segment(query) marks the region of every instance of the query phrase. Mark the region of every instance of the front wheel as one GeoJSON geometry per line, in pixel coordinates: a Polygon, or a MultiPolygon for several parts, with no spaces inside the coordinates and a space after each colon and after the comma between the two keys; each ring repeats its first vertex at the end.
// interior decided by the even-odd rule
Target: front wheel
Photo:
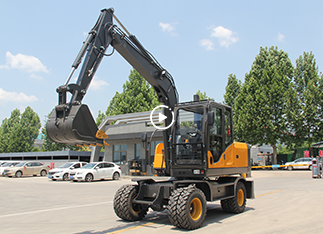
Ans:
{"type": "Polygon", "coordinates": [[[68,177],[68,173],[65,173],[62,178],[63,181],[67,181],[69,178],[68,177]]]}
{"type": "Polygon", "coordinates": [[[191,186],[176,189],[172,194],[169,200],[167,210],[168,208],[168,216],[171,223],[176,226],[180,228],[189,229],[194,229],[199,228],[202,224],[205,218],[206,214],[206,198],[203,192],[199,189],[194,186],[196,185],[189,185],[191,186]]]}
{"type": "Polygon", "coordinates": [[[137,221],[143,219],[144,217],[147,213],[147,209],[142,207],[140,204],[133,203],[134,198],[137,196],[138,192],[138,186],[136,185],[125,185],[118,190],[115,195],[113,203],[114,207],[114,210],[117,216],[124,220],[129,221],[137,221]]]}
{"type": "Polygon", "coordinates": [[[93,180],[93,175],[89,173],[89,174],[86,175],[85,180],[87,182],[92,182],[93,180]]]}
{"type": "Polygon", "coordinates": [[[22,177],[22,172],[21,171],[17,171],[15,174],[15,177],[19,178],[22,177]]]}

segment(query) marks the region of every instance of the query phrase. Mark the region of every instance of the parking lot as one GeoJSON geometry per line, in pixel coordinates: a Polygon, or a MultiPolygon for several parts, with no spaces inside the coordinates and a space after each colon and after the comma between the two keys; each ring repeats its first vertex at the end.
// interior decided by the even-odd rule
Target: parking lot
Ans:
{"type": "Polygon", "coordinates": [[[167,211],[159,212],[150,211],[142,221],[134,222],[124,222],[116,216],[113,209],[113,198],[116,190],[125,184],[132,183],[130,177],[123,177],[117,181],[100,181],[88,183],[82,182],[51,181],[46,177],[34,177],[14,178],[0,177],[1,190],[0,201],[1,212],[0,217],[0,233],[77,233],[81,234],[126,233],[181,233],[185,232],[196,233],[202,231],[206,233],[322,233],[323,227],[322,213],[323,209],[323,179],[311,179],[311,171],[271,171],[259,170],[251,172],[255,183],[255,191],[256,199],[248,200],[245,212],[235,215],[224,213],[221,208],[219,202],[208,203],[207,216],[201,229],[190,231],[179,229],[171,225],[167,216],[167,211]]]}

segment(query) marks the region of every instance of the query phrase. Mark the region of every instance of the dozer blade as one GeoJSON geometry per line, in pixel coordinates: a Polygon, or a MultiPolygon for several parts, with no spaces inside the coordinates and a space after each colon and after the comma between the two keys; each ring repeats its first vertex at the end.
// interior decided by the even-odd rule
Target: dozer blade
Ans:
{"type": "Polygon", "coordinates": [[[97,139],[96,136],[98,129],[90,111],[87,105],[81,105],[72,105],[69,109],[59,108],[59,106],[56,106],[51,113],[46,125],[46,130],[49,138],[55,142],[73,145],[80,144],[78,145],[89,144],[103,143],[103,139],[97,139]]]}

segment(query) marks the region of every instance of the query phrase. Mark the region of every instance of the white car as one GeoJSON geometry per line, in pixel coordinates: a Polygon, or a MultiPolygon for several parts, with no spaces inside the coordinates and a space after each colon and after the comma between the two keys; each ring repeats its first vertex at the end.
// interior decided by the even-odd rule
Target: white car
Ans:
{"type": "Polygon", "coordinates": [[[111,162],[92,162],[79,169],[71,171],[70,174],[70,179],[74,181],[74,182],[81,181],[85,181],[90,182],[94,180],[99,180],[110,179],[117,180],[120,178],[121,174],[121,167],[111,162]]]}
{"type": "Polygon", "coordinates": [[[305,158],[301,158],[297,159],[294,161],[293,162],[289,162],[285,163],[286,169],[290,170],[297,169],[307,169],[311,170],[312,168],[312,162],[313,158],[307,157],[305,158]]]}
{"type": "Polygon", "coordinates": [[[13,167],[21,162],[16,162],[10,161],[12,162],[7,162],[2,165],[1,164],[0,171],[0,175],[3,175],[5,169],[7,169],[11,167],[13,167]]]}
{"type": "Polygon", "coordinates": [[[62,180],[66,181],[69,180],[69,173],[74,170],[82,167],[88,163],[84,162],[69,162],[57,168],[51,169],[48,173],[48,178],[53,180],[54,181],[58,180],[62,180]]]}

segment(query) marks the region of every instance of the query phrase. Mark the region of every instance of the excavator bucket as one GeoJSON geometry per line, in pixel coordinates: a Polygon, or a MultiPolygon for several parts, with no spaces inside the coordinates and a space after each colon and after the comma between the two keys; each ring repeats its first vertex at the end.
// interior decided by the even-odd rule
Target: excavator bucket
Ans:
{"type": "Polygon", "coordinates": [[[55,142],[73,145],[79,144],[77,145],[102,144],[104,139],[97,139],[96,136],[98,129],[90,111],[87,105],[73,105],[68,109],[64,109],[55,107],[51,113],[46,125],[46,130],[49,138],[55,142]]]}

